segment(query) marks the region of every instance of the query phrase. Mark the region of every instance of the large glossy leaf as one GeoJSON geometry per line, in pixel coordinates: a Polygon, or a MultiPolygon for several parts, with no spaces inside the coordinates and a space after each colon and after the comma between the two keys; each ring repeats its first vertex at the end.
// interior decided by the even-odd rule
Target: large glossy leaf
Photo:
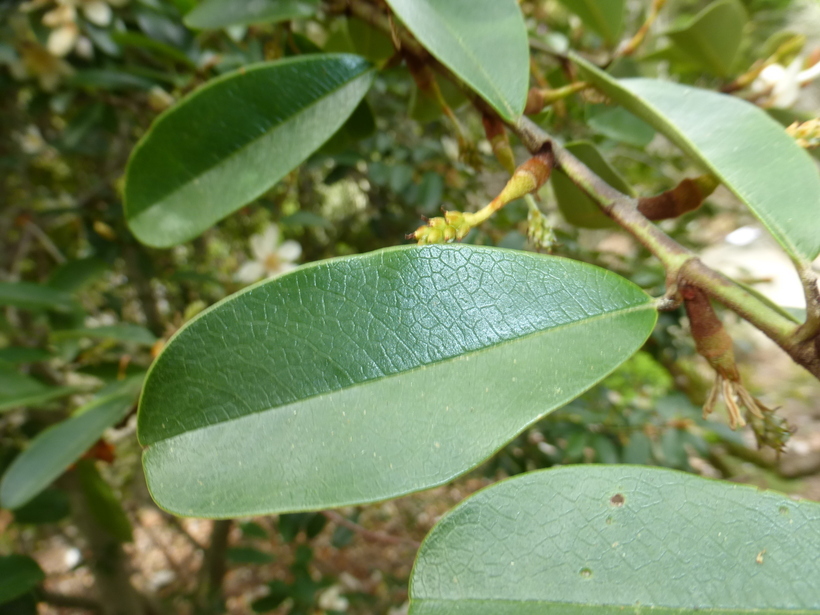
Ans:
{"type": "MultiPolygon", "coordinates": [[[[570,224],[585,228],[611,228],[616,226],[613,220],[609,217],[579,188],[559,169],[552,175],[552,185],[561,213],[570,224]]],[[[567,149],[594,172],[611,186],[627,194],[632,194],[632,189],[626,181],[609,163],[592,143],[583,141],[566,144],[567,149]]]]}
{"type": "Polygon", "coordinates": [[[623,29],[626,0],[560,0],[568,9],[577,14],[584,23],[604,38],[607,43],[612,44],[618,41],[623,29]]]}
{"type": "Polygon", "coordinates": [[[316,13],[319,0],[205,0],[185,16],[184,22],[189,27],[199,29],[214,29],[234,25],[246,25],[266,23],[274,23],[294,19],[310,17],[316,13]]]}
{"type": "Polygon", "coordinates": [[[632,466],[575,466],[527,474],[492,486],[465,501],[440,521],[421,546],[411,579],[411,615],[455,615],[640,614],[667,615],[702,612],[724,615],[747,613],[820,613],[820,557],[820,504],[795,501],[786,496],[742,485],[714,481],[669,470],[632,466]]]}
{"type": "Polygon", "coordinates": [[[17,554],[0,556],[0,604],[5,603],[32,590],[44,580],[45,574],[35,560],[27,556],[17,554]]]}
{"type": "Polygon", "coordinates": [[[780,125],[759,108],[735,97],[669,82],[650,79],[631,79],[615,80],[576,55],[572,57],[586,78],[607,95],[654,127],[715,175],[750,208],[788,253],[802,260],[811,261],[820,254],[820,175],[812,158],[788,136],[780,125]]]}
{"type": "Polygon", "coordinates": [[[158,247],[168,247],[192,238],[222,218],[258,197],[304,160],[337,131],[363,98],[373,78],[371,66],[358,56],[317,54],[247,67],[211,82],[162,115],[134,150],[127,169],[125,192],[125,210],[130,228],[143,243],[158,247]]]}
{"type": "Polygon", "coordinates": [[[0,413],[17,408],[26,407],[35,407],[74,393],[77,389],[73,387],[48,385],[32,377],[20,373],[9,365],[0,363],[0,413]]]}
{"type": "Polygon", "coordinates": [[[141,379],[135,379],[124,384],[119,392],[95,400],[76,411],[74,416],[39,433],[24,451],[17,456],[7,470],[0,481],[0,506],[11,509],[21,507],[46,488],[97,441],[106,429],[120,421],[134,404],[141,379]]]}
{"type": "Polygon", "coordinates": [[[525,106],[529,82],[529,54],[527,33],[522,14],[515,0],[387,0],[388,4],[418,40],[437,58],[506,118],[512,120],[520,116],[525,106]]]}
{"type": "Polygon", "coordinates": [[[746,10],[740,0],[716,0],[680,28],[667,32],[672,41],[690,58],[698,63],[700,67],[716,75],[724,77],[730,74],[742,40],[743,31],[747,21],[746,10]]]}
{"type": "Polygon", "coordinates": [[[141,400],[138,427],[149,489],[159,505],[178,514],[214,517],[318,509],[386,499],[441,484],[482,462],[532,422],[569,401],[606,375],[640,347],[657,318],[650,298],[637,287],[610,272],[571,260],[503,250],[453,245],[399,248],[314,264],[241,292],[202,314],[177,333],[151,367],[141,400]]]}
{"type": "Polygon", "coordinates": [[[7,305],[25,309],[38,310],[53,310],[61,312],[69,312],[74,306],[71,296],[66,292],[44,285],[25,282],[0,282],[0,306],[7,305]]]}

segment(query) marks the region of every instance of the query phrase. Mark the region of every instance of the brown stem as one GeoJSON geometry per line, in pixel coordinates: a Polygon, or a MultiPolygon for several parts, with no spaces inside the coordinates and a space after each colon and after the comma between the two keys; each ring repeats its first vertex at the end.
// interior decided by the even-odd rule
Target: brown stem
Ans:
{"type": "Polygon", "coordinates": [[[38,601],[58,607],[63,608],[81,609],[98,613],[103,613],[102,605],[97,601],[86,597],[61,594],[47,591],[42,589],[38,591],[38,601]]]}
{"type": "Polygon", "coordinates": [[[228,547],[229,535],[233,523],[232,519],[214,521],[209,548],[206,551],[202,569],[205,578],[200,585],[199,600],[200,607],[199,612],[204,613],[224,613],[224,603],[222,595],[222,583],[227,570],[226,557],[228,547]]]}
{"type": "Polygon", "coordinates": [[[120,542],[99,525],[90,509],[76,473],[72,471],[64,475],[63,481],[69,488],[69,495],[76,525],[85,538],[91,555],[90,561],[101,606],[101,612],[105,615],[145,615],[146,611],[140,596],[131,583],[127,559],[120,542]]]}
{"type": "Polygon", "coordinates": [[[367,540],[389,544],[407,544],[419,549],[421,543],[406,537],[397,537],[381,532],[369,530],[354,522],[346,518],[342,515],[334,511],[323,511],[322,513],[327,519],[336,524],[352,531],[360,535],[367,540]]]}

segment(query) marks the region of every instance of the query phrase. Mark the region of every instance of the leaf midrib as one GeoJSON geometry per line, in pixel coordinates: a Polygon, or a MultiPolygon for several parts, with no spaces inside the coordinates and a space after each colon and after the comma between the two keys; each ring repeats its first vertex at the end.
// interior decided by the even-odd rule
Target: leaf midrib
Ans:
{"type": "Polygon", "coordinates": [[[274,406],[257,410],[221,421],[200,426],[154,440],[144,446],[148,449],[155,444],[194,432],[213,428],[219,425],[242,419],[253,415],[274,411],[278,409],[336,394],[380,381],[404,376],[434,366],[458,360],[464,357],[471,357],[498,347],[514,343],[540,335],[545,335],[557,331],[594,322],[655,308],[651,300],[647,302],[608,312],[601,312],[590,317],[569,322],[545,329],[540,329],[527,334],[483,346],[477,349],[421,364],[409,369],[373,378],[366,379],[346,386],[306,396],[274,406]]]}

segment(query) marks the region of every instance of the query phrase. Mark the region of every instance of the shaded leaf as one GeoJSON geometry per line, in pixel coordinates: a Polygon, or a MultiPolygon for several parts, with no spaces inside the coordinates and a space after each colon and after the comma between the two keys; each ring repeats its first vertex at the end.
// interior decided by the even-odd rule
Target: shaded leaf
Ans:
{"type": "Polygon", "coordinates": [[[623,29],[626,0],[560,0],[562,4],[577,15],[584,23],[588,27],[592,29],[602,37],[610,46],[619,40],[623,29]]]}
{"type": "Polygon", "coordinates": [[[43,491],[23,506],[14,510],[14,522],[24,524],[38,524],[55,523],[67,517],[70,513],[69,499],[65,491],[55,488],[50,488],[43,491]]]}
{"type": "Polygon", "coordinates": [[[789,254],[801,260],[811,261],[820,254],[820,175],[811,157],[788,136],[782,128],[761,109],[735,97],[674,83],[650,79],[631,79],[615,80],[578,56],[572,55],[584,77],[607,95],[658,130],[717,177],[748,206],[789,254]]]}
{"type": "MultiPolygon", "coordinates": [[[[600,207],[569,179],[559,167],[552,176],[552,184],[556,199],[562,214],[568,223],[585,228],[613,228],[617,226],[614,221],[603,212],[600,207]]],[[[613,187],[627,194],[632,194],[632,189],[623,177],[606,160],[592,143],[580,141],[567,144],[567,149],[582,162],[606,182],[613,187]]]]}
{"type": "Polygon", "coordinates": [[[124,391],[96,399],[77,411],[74,416],[45,430],[36,436],[25,450],[16,457],[3,476],[0,482],[0,507],[15,509],[25,504],[47,487],[96,442],[106,429],[120,421],[133,405],[138,389],[139,379],[124,391]]]}
{"type": "Polygon", "coordinates": [[[83,459],[77,463],[76,469],[82,491],[88,505],[88,508],[98,525],[118,541],[123,543],[133,541],[133,536],[131,524],[119,498],[108,483],[100,474],[93,460],[83,459]]]}
{"type": "Polygon", "coordinates": [[[628,466],[576,466],[531,473],[491,486],[463,502],[440,521],[421,546],[411,580],[411,615],[527,615],[599,613],[676,614],[702,611],[722,615],[749,613],[820,613],[820,560],[813,555],[820,549],[820,506],[812,502],[796,502],[786,496],[747,486],[714,481],[669,470],[628,466]]]}
{"type": "Polygon", "coordinates": [[[46,360],[51,357],[51,353],[43,349],[18,346],[8,346],[10,347],[0,348],[0,362],[5,362],[10,364],[29,363],[46,360]]]}
{"type": "Polygon", "coordinates": [[[683,26],[666,33],[678,48],[698,64],[700,68],[705,69],[718,76],[725,77],[730,74],[742,40],[743,32],[747,22],[747,12],[740,0],[715,0],[683,26]]]}
{"type": "Polygon", "coordinates": [[[184,22],[188,27],[198,29],[215,29],[235,25],[247,25],[269,23],[276,23],[293,19],[312,17],[316,13],[318,6],[318,0],[205,0],[184,16],[184,22]]]}
{"type": "Polygon", "coordinates": [[[655,134],[654,129],[643,121],[621,107],[609,107],[589,104],[587,124],[592,130],[601,135],[636,147],[643,148],[651,142],[655,134]]]}
{"type": "Polygon", "coordinates": [[[273,562],[276,558],[270,553],[264,552],[254,548],[248,547],[232,547],[227,550],[226,559],[233,564],[263,564],[273,562]]]}
{"type": "Polygon", "coordinates": [[[61,312],[70,312],[75,305],[70,295],[66,292],[44,285],[25,282],[0,282],[0,306],[7,305],[29,310],[53,310],[61,312]]]}
{"type": "Polygon", "coordinates": [[[134,150],[126,170],[125,210],[130,228],[141,242],[158,247],[168,247],[192,238],[222,218],[258,197],[304,160],[337,131],[363,98],[373,78],[369,65],[359,57],[346,55],[312,55],[248,67],[210,82],[161,116],[134,150]]]}
{"type": "Polygon", "coordinates": [[[55,386],[47,385],[34,378],[24,375],[7,365],[0,364],[0,413],[17,408],[26,407],[36,407],[77,392],[77,387],[55,386]]]}
{"type": "Polygon", "coordinates": [[[119,323],[121,324],[103,326],[88,328],[70,329],[54,331],[51,335],[52,339],[56,340],[85,338],[89,338],[109,340],[120,342],[148,345],[154,344],[157,340],[153,333],[144,327],[129,323],[119,323]]]}
{"type": "Polygon", "coordinates": [[[0,557],[0,604],[5,603],[32,590],[44,580],[45,574],[35,560],[27,556],[15,554],[0,557]]]}
{"type": "Polygon", "coordinates": [[[427,50],[473,89],[505,118],[513,120],[523,114],[529,83],[529,53],[527,33],[522,14],[515,0],[387,0],[390,7],[427,50]]]}
{"type": "Polygon", "coordinates": [[[605,270],[562,258],[462,245],[399,248],[312,264],[239,293],[208,310],[178,332],[151,367],[140,405],[138,431],[149,488],[160,506],[180,514],[214,517],[316,509],[381,500],[442,484],[482,462],[531,423],[569,401],[609,373],[641,346],[657,318],[650,298],[635,285],[605,270]]]}

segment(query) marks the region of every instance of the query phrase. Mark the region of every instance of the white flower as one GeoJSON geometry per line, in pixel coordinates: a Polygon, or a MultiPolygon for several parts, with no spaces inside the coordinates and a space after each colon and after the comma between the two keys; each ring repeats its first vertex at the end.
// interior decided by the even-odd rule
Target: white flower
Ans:
{"type": "Polygon", "coordinates": [[[329,587],[319,595],[318,604],[319,608],[326,611],[330,610],[340,612],[346,611],[349,605],[349,601],[345,597],[341,595],[342,589],[340,585],[336,584],[329,587]]]}
{"type": "MultiPolygon", "coordinates": [[[[56,0],[54,7],[43,15],[42,23],[51,29],[46,46],[51,53],[58,57],[63,57],[75,49],[84,57],[90,57],[92,47],[89,40],[80,36],[80,30],[77,20],[77,8],[81,11],[85,19],[91,23],[101,27],[107,26],[111,23],[113,16],[111,4],[120,5],[119,0],[56,0]]],[[[21,8],[26,11],[34,10],[47,3],[42,1],[35,1],[24,4],[21,8]]]]}
{"type": "Polygon", "coordinates": [[[280,244],[280,234],[278,226],[271,224],[263,233],[251,235],[250,246],[254,259],[242,265],[235,277],[240,282],[251,283],[266,277],[270,277],[290,271],[298,266],[294,263],[301,255],[302,249],[299,243],[292,240],[288,240],[280,244]]]}
{"type": "Polygon", "coordinates": [[[787,108],[795,103],[799,95],[801,85],[798,79],[801,71],[803,60],[799,56],[787,67],[777,63],[766,66],[752,84],[751,88],[752,92],[761,96],[760,104],[765,107],[787,108]]]}

